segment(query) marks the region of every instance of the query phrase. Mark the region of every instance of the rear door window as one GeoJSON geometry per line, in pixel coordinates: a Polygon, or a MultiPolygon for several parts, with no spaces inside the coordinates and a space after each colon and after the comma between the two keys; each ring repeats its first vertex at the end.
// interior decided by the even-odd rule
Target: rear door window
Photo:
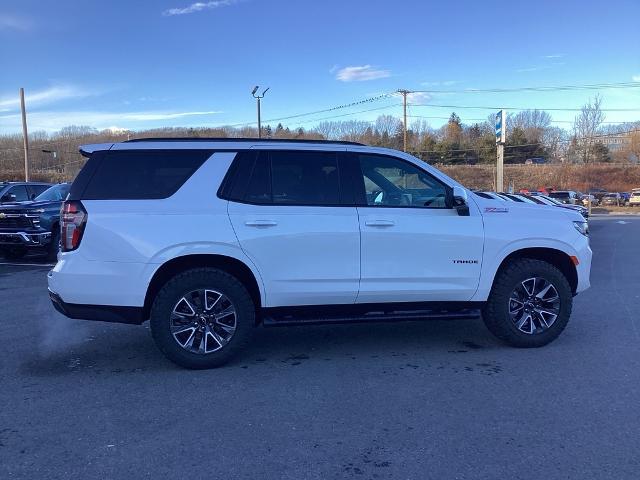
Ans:
{"type": "Polygon", "coordinates": [[[303,151],[270,152],[271,162],[271,176],[272,200],[274,204],[305,205],[340,205],[340,183],[337,159],[337,154],[333,152],[303,151]]]}
{"type": "Polygon", "coordinates": [[[167,198],[175,193],[214,152],[206,150],[145,150],[113,151],[105,152],[82,194],[82,199],[93,200],[126,199],[158,199],[167,198]]]}

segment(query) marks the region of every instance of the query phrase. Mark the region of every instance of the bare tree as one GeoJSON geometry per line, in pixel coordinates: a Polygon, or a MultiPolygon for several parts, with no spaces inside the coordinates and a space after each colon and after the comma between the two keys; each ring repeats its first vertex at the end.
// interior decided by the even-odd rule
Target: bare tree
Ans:
{"type": "Polygon", "coordinates": [[[552,120],[551,116],[548,112],[540,110],[524,110],[508,116],[507,124],[510,129],[517,128],[522,129],[528,142],[533,143],[542,142],[546,129],[550,128],[552,120]]]}
{"type": "Polygon", "coordinates": [[[390,115],[380,115],[376,120],[375,124],[375,128],[380,135],[385,135],[385,134],[389,137],[393,136],[397,131],[402,122],[398,119],[390,115]]]}
{"type": "Polygon", "coordinates": [[[605,115],[601,108],[602,98],[597,94],[592,102],[591,98],[582,108],[581,111],[576,117],[574,123],[574,131],[578,153],[583,163],[590,163],[593,159],[595,150],[594,146],[597,140],[595,137],[605,119],[605,115]]]}

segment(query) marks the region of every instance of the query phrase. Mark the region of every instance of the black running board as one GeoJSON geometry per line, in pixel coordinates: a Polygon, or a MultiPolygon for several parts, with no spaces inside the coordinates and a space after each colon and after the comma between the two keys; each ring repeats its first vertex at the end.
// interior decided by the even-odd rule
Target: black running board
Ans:
{"type": "Polygon", "coordinates": [[[332,324],[378,322],[412,321],[416,320],[445,319],[475,319],[480,317],[480,307],[475,305],[464,308],[429,308],[415,309],[399,308],[395,309],[378,305],[376,309],[350,308],[328,308],[318,307],[314,308],[310,307],[295,309],[272,308],[263,310],[262,319],[262,324],[269,327],[274,326],[288,326],[318,324],[332,324]]]}

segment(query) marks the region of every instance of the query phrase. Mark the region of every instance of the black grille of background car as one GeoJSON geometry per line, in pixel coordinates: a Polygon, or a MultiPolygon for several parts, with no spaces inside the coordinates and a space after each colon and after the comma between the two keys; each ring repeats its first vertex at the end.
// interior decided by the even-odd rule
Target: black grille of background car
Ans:
{"type": "Polygon", "coordinates": [[[31,218],[26,217],[22,215],[18,216],[4,216],[4,219],[1,213],[0,216],[0,228],[28,228],[33,227],[33,223],[31,218]]]}

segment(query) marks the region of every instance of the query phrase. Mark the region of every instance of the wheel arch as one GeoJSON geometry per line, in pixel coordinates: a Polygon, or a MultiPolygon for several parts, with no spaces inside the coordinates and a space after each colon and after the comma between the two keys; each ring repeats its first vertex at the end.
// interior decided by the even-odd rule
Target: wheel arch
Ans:
{"type": "Polygon", "coordinates": [[[513,251],[503,259],[495,273],[492,283],[501,271],[511,262],[517,259],[522,258],[541,260],[553,265],[561,271],[569,283],[572,292],[575,296],[578,284],[578,275],[576,267],[570,255],[563,251],[552,247],[527,247],[513,251]]]}
{"type": "Polygon", "coordinates": [[[143,307],[143,318],[148,320],[153,300],[164,284],[176,275],[189,269],[207,267],[220,269],[236,277],[247,289],[253,301],[257,311],[261,308],[263,295],[257,276],[247,264],[237,258],[216,254],[190,254],[176,257],[162,264],[154,273],[148,285],[143,307]]]}

